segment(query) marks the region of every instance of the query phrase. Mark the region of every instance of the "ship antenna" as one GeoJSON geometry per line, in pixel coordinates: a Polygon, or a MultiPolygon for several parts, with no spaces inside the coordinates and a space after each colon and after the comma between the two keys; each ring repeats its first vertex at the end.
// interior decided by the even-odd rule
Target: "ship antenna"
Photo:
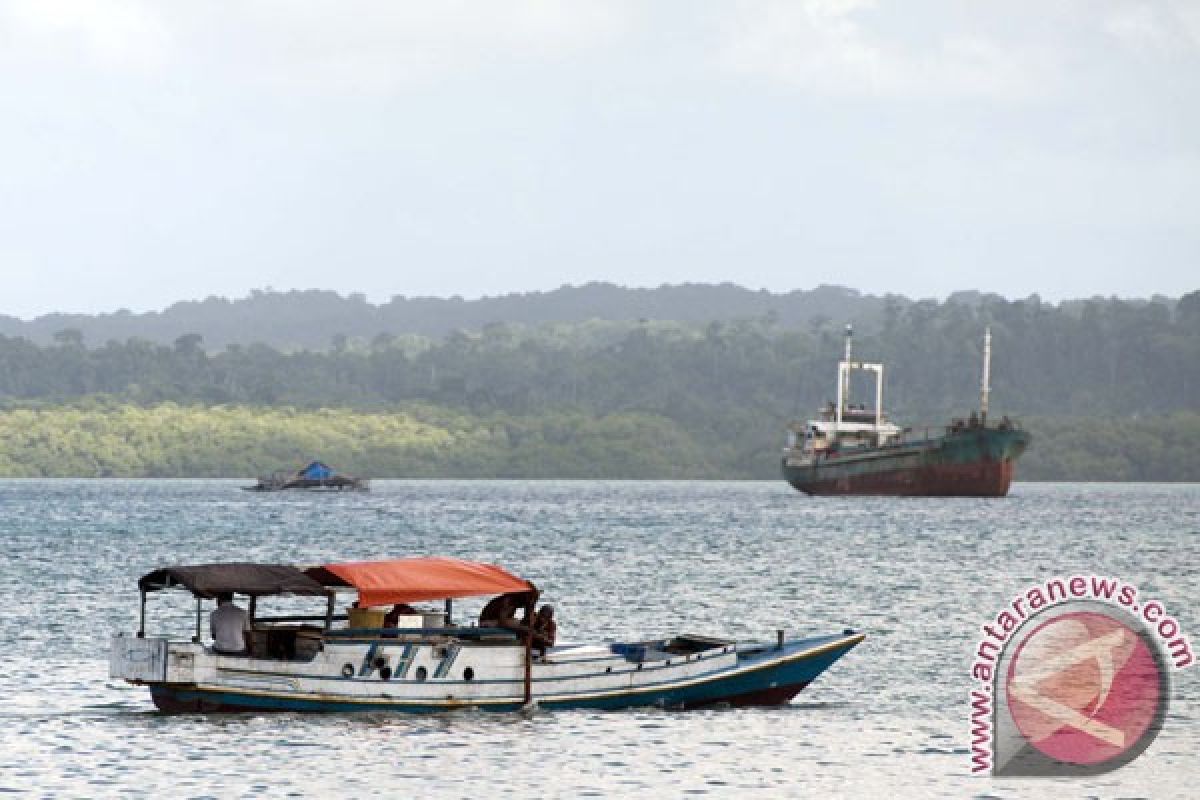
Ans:
{"type": "Polygon", "coordinates": [[[983,367],[981,383],[981,421],[986,424],[990,390],[990,370],[991,348],[991,340],[990,325],[985,330],[983,360],[983,367]]]}

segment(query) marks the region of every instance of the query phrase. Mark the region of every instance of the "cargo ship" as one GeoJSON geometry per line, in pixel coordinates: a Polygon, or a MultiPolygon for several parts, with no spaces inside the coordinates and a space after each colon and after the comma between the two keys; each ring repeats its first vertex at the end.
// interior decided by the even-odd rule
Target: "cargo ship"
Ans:
{"type": "Polygon", "coordinates": [[[793,488],[811,495],[890,495],[1003,497],[1009,492],[1016,462],[1031,442],[1031,436],[1006,416],[993,425],[988,418],[991,342],[990,328],[985,331],[980,409],[964,419],[955,419],[936,435],[920,434],[892,423],[883,410],[883,364],[859,362],[852,359],[852,328],[847,325],[844,360],[839,362],[837,400],[821,410],[817,419],[790,423],[782,463],[783,476],[793,488]],[[874,380],[874,409],[850,402],[850,376],[856,372],[872,373],[874,380]]]}

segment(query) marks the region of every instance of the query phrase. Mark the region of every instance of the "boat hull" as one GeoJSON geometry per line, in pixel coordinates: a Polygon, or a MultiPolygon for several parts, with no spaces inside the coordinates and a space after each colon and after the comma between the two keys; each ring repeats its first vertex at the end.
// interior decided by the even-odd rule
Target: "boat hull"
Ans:
{"type": "Polygon", "coordinates": [[[335,492],[340,491],[368,491],[369,483],[364,479],[338,477],[329,479],[295,479],[284,482],[263,481],[251,486],[242,486],[242,490],[258,492],[268,492],[294,490],[319,491],[335,492]]]}
{"type": "Polygon", "coordinates": [[[1015,464],[1030,442],[1030,435],[1022,430],[979,427],[951,433],[937,439],[823,457],[809,464],[793,463],[784,458],[783,477],[796,489],[811,495],[970,496],[979,497],[1003,497],[1008,493],[1015,471],[1015,464]]]}
{"type": "MultiPolygon", "coordinates": [[[[674,669],[650,662],[637,666],[626,685],[613,687],[610,673],[597,672],[596,681],[576,680],[566,689],[560,688],[561,680],[547,675],[554,664],[535,664],[532,693],[535,706],[545,709],[585,709],[614,710],[637,707],[688,709],[716,706],[776,706],[785,704],[865,637],[860,632],[787,642],[779,646],[730,649],[717,668],[702,673],[680,662],[674,669]]],[[[253,690],[231,686],[154,682],[148,684],[156,707],[167,713],[242,712],[383,712],[436,713],[468,708],[509,712],[525,707],[519,684],[498,695],[470,697],[464,686],[447,686],[447,692],[406,697],[403,682],[375,683],[378,689],[366,694],[339,694],[324,687],[317,691],[289,690],[253,690]]]]}
{"type": "MultiPolygon", "coordinates": [[[[276,696],[252,696],[237,693],[161,686],[151,688],[151,697],[157,709],[165,713],[218,713],[275,711],[286,712],[363,712],[441,713],[468,708],[480,708],[490,711],[512,712],[520,710],[524,704],[519,702],[479,705],[468,703],[424,704],[367,704],[359,702],[337,702],[276,696]]],[[[637,707],[660,707],[678,710],[690,710],[717,706],[740,707],[765,707],[786,705],[812,681],[804,681],[780,687],[754,689],[744,692],[678,699],[667,693],[652,697],[642,697],[630,702],[615,700],[603,701],[537,701],[537,707],[545,709],[570,710],[576,709],[615,710],[637,707]]]]}

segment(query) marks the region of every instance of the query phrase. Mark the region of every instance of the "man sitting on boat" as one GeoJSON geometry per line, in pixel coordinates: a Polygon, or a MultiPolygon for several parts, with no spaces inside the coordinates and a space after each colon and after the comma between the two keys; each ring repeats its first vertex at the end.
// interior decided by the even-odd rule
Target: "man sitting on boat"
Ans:
{"type": "Polygon", "coordinates": [[[519,632],[526,629],[516,617],[517,612],[521,609],[532,605],[528,592],[513,592],[500,595],[492,599],[485,605],[480,614],[479,623],[481,627],[503,628],[519,632]]]}
{"type": "Polygon", "coordinates": [[[553,606],[543,605],[536,613],[532,613],[533,606],[536,601],[536,594],[522,592],[501,595],[488,602],[480,614],[480,627],[502,628],[521,635],[532,633],[532,645],[539,655],[544,657],[547,649],[554,645],[556,637],[556,625],[553,606]],[[517,612],[523,608],[525,612],[521,619],[517,620],[517,612]]]}
{"type": "Polygon", "coordinates": [[[213,648],[215,652],[227,655],[247,655],[246,634],[250,629],[250,622],[247,612],[233,603],[233,593],[222,593],[217,595],[217,605],[210,617],[210,627],[213,640],[213,648]]]}
{"type": "Polygon", "coordinates": [[[554,620],[554,608],[549,605],[543,605],[538,611],[533,621],[533,647],[538,650],[540,656],[544,657],[547,649],[554,645],[556,637],[556,624],[554,620]]]}

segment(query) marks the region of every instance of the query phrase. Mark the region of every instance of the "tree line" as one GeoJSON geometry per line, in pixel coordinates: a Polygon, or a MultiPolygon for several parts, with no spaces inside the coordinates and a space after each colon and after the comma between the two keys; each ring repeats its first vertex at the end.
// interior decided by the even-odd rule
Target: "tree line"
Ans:
{"type": "MultiPolygon", "coordinates": [[[[439,337],[378,334],[367,340],[335,335],[325,349],[284,350],[256,342],[209,353],[200,334],[185,334],[166,345],[135,338],[88,348],[77,329],[58,330],[51,345],[0,335],[0,407],[7,421],[0,447],[1,474],[248,474],[311,456],[345,453],[347,470],[399,476],[775,477],[783,427],[789,419],[807,416],[835,393],[835,366],[843,350],[843,319],[816,318],[803,328],[787,327],[770,313],[748,319],[706,322],[603,320],[535,325],[496,323],[439,337]],[[213,449],[204,465],[134,453],[171,452],[170,424],[216,425],[206,438],[213,449]],[[90,447],[113,455],[91,462],[79,454],[90,447]],[[110,435],[91,441],[86,431],[108,427],[110,435]],[[163,431],[157,445],[135,431],[163,431]],[[42,430],[47,439],[32,441],[22,431],[42,430]],[[391,449],[370,449],[378,441],[392,442],[391,449]]],[[[1200,291],[1171,302],[1100,300],[1058,305],[977,295],[971,301],[884,303],[876,321],[855,334],[856,357],[886,363],[885,405],[899,423],[936,427],[977,407],[983,327],[993,330],[992,411],[1022,419],[1037,437],[1018,474],[1028,478],[1200,480],[1200,451],[1195,417],[1200,379],[1200,291]]],[[[854,385],[856,398],[873,399],[864,386],[854,385]]]]}
{"type": "MultiPolygon", "coordinates": [[[[755,291],[728,283],[668,285],[652,288],[631,288],[596,282],[544,292],[517,293],[476,299],[398,296],[377,305],[358,292],[343,296],[330,290],[253,291],[245,298],[209,297],[203,300],[179,302],[161,311],[84,314],[51,313],[27,321],[0,315],[0,335],[23,337],[39,344],[50,344],[59,331],[74,330],[89,346],[135,338],[166,345],[185,334],[199,334],[209,350],[220,350],[230,344],[263,343],[282,350],[323,349],[334,336],[366,342],[377,336],[411,334],[439,338],[455,330],[476,330],[497,321],[530,326],[598,320],[626,322],[648,319],[668,319],[698,324],[774,315],[784,327],[804,327],[816,318],[854,318],[864,325],[872,325],[880,316],[886,299],[836,285],[781,293],[755,291]]],[[[903,304],[912,302],[900,296],[889,296],[888,301],[903,304]]],[[[974,293],[963,293],[963,300],[975,297],[974,293]]]]}
{"type": "Polygon", "coordinates": [[[695,440],[669,420],[647,414],[623,413],[597,418],[577,412],[557,412],[524,418],[501,414],[480,416],[420,405],[386,412],[322,409],[183,406],[167,403],[146,407],[94,400],[70,406],[0,411],[0,477],[129,477],[189,478],[255,477],[280,469],[295,470],[317,457],[341,471],[364,477],[423,478],[718,478],[719,466],[708,461],[695,440]]]}

